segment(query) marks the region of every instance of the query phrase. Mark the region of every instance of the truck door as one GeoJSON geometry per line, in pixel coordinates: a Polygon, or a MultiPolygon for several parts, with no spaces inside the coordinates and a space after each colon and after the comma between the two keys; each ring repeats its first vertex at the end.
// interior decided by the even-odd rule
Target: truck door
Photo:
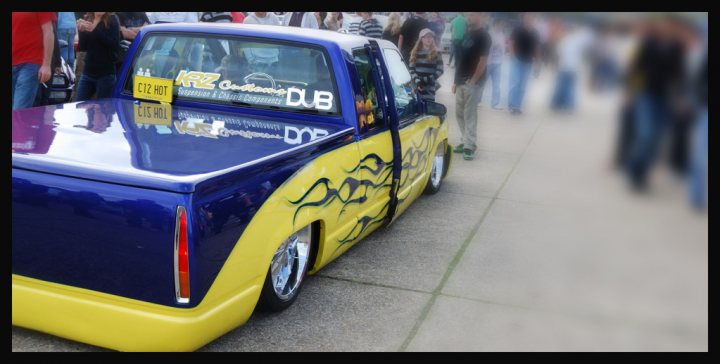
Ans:
{"type": "Polygon", "coordinates": [[[372,49],[367,47],[353,49],[352,55],[360,88],[355,90],[355,105],[358,127],[358,146],[360,154],[360,161],[349,173],[359,172],[360,178],[355,195],[361,195],[363,199],[357,212],[357,226],[344,237],[340,237],[339,242],[343,244],[357,241],[384,224],[388,215],[389,211],[394,211],[392,205],[392,194],[394,175],[400,172],[395,170],[395,157],[399,152],[394,150],[394,143],[389,124],[391,120],[384,100],[385,96],[380,79],[372,49]]]}
{"type": "Polygon", "coordinates": [[[398,51],[393,48],[383,48],[381,52],[375,52],[379,61],[377,64],[382,72],[388,112],[390,119],[389,125],[391,133],[395,132],[399,140],[393,144],[400,147],[400,155],[396,154],[394,160],[399,170],[399,180],[397,184],[394,207],[389,215],[391,221],[401,214],[422,192],[424,184],[428,177],[430,154],[434,153],[439,127],[436,118],[430,117],[423,112],[424,105],[420,100],[416,92],[411,76],[398,51]]]}

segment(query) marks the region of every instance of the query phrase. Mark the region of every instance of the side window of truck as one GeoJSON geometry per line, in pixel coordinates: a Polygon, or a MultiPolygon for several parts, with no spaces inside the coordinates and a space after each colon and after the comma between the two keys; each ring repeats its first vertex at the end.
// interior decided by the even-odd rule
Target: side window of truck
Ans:
{"type": "Polygon", "coordinates": [[[384,118],[382,114],[382,110],[378,104],[376,87],[369,55],[367,49],[358,49],[353,51],[354,62],[360,79],[362,95],[356,95],[355,105],[358,116],[358,123],[362,132],[367,131],[382,127],[384,124],[384,118]]]}
{"type": "Polygon", "coordinates": [[[383,52],[392,86],[398,118],[401,121],[413,118],[419,115],[419,108],[414,86],[411,76],[400,55],[395,49],[384,48],[383,52]]]}

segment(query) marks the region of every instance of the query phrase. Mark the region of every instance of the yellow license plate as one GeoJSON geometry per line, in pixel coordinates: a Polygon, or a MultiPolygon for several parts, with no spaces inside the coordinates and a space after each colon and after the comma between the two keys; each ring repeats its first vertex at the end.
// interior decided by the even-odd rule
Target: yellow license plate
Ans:
{"type": "Polygon", "coordinates": [[[145,103],[141,102],[138,104],[134,104],[134,109],[135,123],[139,124],[162,125],[170,126],[172,122],[172,110],[170,104],[145,103]]]}
{"type": "Polygon", "coordinates": [[[170,103],[172,101],[173,81],[168,79],[159,78],[144,76],[134,75],[133,97],[140,99],[151,100],[170,103]]]}

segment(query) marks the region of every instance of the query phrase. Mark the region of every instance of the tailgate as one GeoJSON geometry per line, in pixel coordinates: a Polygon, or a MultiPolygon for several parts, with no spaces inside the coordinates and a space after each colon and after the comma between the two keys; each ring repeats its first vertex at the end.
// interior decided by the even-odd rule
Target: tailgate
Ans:
{"type": "Polygon", "coordinates": [[[183,203],[190,195],[98,182],[13,168],[12,173],[12,273],[33,278],[165,305],[175,305],[173,247],[176,206],[183,203]]]}

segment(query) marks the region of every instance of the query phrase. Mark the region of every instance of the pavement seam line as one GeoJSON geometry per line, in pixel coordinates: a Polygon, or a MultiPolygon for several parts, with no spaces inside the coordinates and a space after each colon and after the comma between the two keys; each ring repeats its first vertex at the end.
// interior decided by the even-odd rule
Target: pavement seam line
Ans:
{"type": "Polygon", "coordinates": [[[402,287],[396,286],[387,285],[370,282],[356,280],[340,277],[335,277],[327,275],[315,274],[314,277],[318,277],[330,279],[347,282],[359,284],[376,287],[391,289],[406,291],[425,294],[432,294],[433,292],[402,287]]]}
{"type": "Polygon", "coordinates": [[[418,332],[420,327],[426,319],[430,311],[445,285],[450,276],[464,254],[466,249],[474,237],[487,216],[493,207],[495,202],[522,159],[531,143],[544,121],[540,121],[533,132],[522,152],[518,157],[513,166],[494,195],[477,223],[473,227],[469,235],[465,240],[449,264],[439,284],[433,291],[430,299],[423,308],[417,320],[398,350],[401,352],[406,352],[407,348],[418,332]]]}
{"type": "Polygon", "coordinates": [[[487,199],[491,199],[494,197],[492,196],[482,195],[478,195],[461,192],[446,191],[442,191],[443,193],[447,193],[459,195],[474,197],[478,197],[487,199]]]}

